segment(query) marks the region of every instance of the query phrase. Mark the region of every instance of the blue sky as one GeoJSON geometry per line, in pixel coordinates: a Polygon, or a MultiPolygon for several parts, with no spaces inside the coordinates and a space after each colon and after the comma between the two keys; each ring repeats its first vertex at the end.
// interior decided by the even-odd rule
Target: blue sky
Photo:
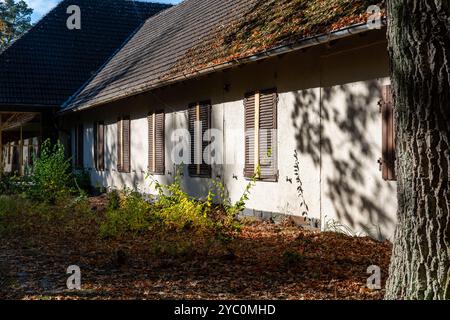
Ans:
{"type": "MultiPolygon", "coordinates": [[[[32,16],[32,22],[35,22],[52,9],[58,3],[63,0],[25,0],[29,6],[30,7],[34,9],[34,12],[32,16]]],[[[166,3],[175,4],[181,2],[181,0],[138,0],[140,1],[153,2],[166,3]]]]}

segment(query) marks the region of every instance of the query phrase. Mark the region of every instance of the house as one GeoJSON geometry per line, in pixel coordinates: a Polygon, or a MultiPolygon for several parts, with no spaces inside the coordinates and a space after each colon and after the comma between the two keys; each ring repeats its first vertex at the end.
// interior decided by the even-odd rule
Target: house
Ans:
{"type": "Polygon", "coordinates": [[[231,200],[238,201],[249,181],[256,177],[244,214],[273,219],[286,215],[297,217],[307,216],[312,223],[324,230],[339,228],[380,238],[391,238],[394,232],[396,205],[393,128],[386,32],[381,1],[224,0],[186,0],[149,18],[104,65],[69,98],[62,104],[58,114],[59,135],[70,143],[74,167],[88,171],[94,184],[114,188],[133,187],[145,193],[154,193],[152,178],[164,184],[170,183],[181,167],[183,186],[193,197],[204,198],[216,179],[223,183],[231,200]]]}
{"type": "Polygon", "coordinates": [[[60,3],[18,40],[0,54],[0,159],[3,159],[5,170],[23,173],[32,160],[32,154],[38,151],[40,140],[48,138],[56,138],[59,131],[64,129],[56,127],[55,116],[61,105],[81,87],[111,56],[140,25],[149,17],[170,6],[167,5],[116,0],[65,0],[60,3]],[[80,29],[69,29],[67,20],[71,17],[69,7],[77,5],[80,10],[80,29]]]}

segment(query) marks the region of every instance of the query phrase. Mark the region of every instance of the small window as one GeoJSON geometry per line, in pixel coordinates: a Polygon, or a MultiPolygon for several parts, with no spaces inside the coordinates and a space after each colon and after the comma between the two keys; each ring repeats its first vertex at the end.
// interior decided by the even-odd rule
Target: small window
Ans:
{"type": "Polygon", "coordinates": [[[382,121],[382,156],[379,161],[382,178],[387,181],[395,181],[396,179],[395,165],[396,151],[395,131],[394,114],[394,103],[391,85],[382,86],[382,98],[380,102],[380,109],[382,121]]]}
{"type": "Polygon", "coordinates": [[[123,172],[128,173],[130,172],[130,116],[125,116],[118,119],[117,123],[118,143],[117,153],[118,157],[118,163],[117,167],[119,172],[123,172]]]}
{"type": "Polygon", "coordinates": [[[97,171],[103,171],[104,169],[104,122],[97,122],[95,123],[94,124],[94,164],[97,171]]]}
{"type": "Polygon", "coordinates": [[[75,167],[78,168],[82,169],[84,166],[84,131],[83,126],[84,125],[80,124],[75,128],[75,167]]]}
{"type": "Polygon", "coordinates": [[[211,165],[206,162],[210,162],[203,158],[203,152],[209,143],[209,139],[203,139],[206,132],[208,132],[211,128],[211,101],[200,102],[191,104],[188,109],[189,115],[189,131],[191,139],[191,162],[188,167],[190,177],[203,177],[207,178],[211,177],[211,165]]]}
{"type": "Polygon", "coordinates": [[[277,160],[277,109],[278,97],[276,89],[271,89],[267,90],[247,93],[244,100],[245,116],[245,159],[244,176],[247,178],[253,178],[259,172],[258,179],[268,181],[277,181],[278,177],[277,160]]]}
{"type": "Polygon", "coordinates": [[[148,118],[148,142],[149,146],[148,151],[148,169],[150,173],[157,175],[163,175],[165,171],[164,138],[165,140],[165,115],[163,111],[158,111],[149,113],[148,118]]]}

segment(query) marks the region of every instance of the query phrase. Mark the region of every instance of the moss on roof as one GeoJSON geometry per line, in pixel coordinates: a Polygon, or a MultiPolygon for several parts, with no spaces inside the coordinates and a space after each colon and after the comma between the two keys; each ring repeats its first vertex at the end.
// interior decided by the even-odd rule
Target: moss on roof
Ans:
{"type": "Polygon", "coordinates": [[[197,70],[253,55],[281,45],[292,44],[308,37],[337,30],[350,25],[365,22],[369,16],[367,10],[370,5],[378,5],[384,13],[384,1],[380,0],[272,0],[257,0],[252,10],[245,14],[240,19],[213,32],[197,46],[189,50],[174,66],[165,78],[169,78],[180,73],[188,74],[197,70]]]}

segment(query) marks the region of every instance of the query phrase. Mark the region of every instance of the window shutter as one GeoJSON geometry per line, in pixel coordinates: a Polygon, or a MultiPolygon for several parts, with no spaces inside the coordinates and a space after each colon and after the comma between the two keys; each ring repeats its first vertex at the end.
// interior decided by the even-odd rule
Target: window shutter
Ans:
{"type": "Polygon", "coordinates": [[[276,150],[277,142],[276,132],[277,126],[277,104],[278,96],[275,89],[261,91],[260,97],[259,118],[259,151],[260,173],[260,179],[275,180],[277,179],[277,148],[276,150]]]}
{"type": "Polygon", "coordinates": [[[82,169],[84,166],[84,134],[83,125],[81,124],[77,126],[76,133],[76,167],[82,169]]]}
{"type": "Polygon", "coordinates": [[[380,162],[382,174],[383,179],[389,181],[396,181],[395,166],[395,151],[396,147],[395,136],[394,113],[394,103],[391,86],[389,85],[382,88],[381,112],[382,118],[382,157],[380,162]]]}
{"type": "Polygon", "coordinates": [[[122,171],[122,161],[123,163],[122,156],[122,137],[123,139],[122,130],[122,119],[120,118],[118,118],[117,123],[117,169],[119,172],[122,171]]]}
{"type": "Polygon", "coordinates": [[[277,138],[276,134],[277,124],[277,107],[278,97],[276,89],[263,90],[265,91],[247,93],[244,98],[245,120],[245,157],[244,176],[247,178],[253,178],[256,172],[257,164],[259,162],[260,174],[259,178],[263,180],[275,180],[278,178],[277,161],[277,138]]]}
{"type": "Polygon", "coordinates": [[[197,118],[197,103],[189,105],[188,112],[188,123],[190,139],[191,140],[190,147],[190,154],[191,162],[188,166],[189,175],[194,177],[197,173],[197,166],[194,161],[195,157],[195,147],[194,149],[195,136],[194,125],[197,118]]]}
{"type": "Polygon", "coordinates": [[[98,125],[99,125],[96,121],[93,126],[93,139],[94,145],[93,149],[94,157],[93,155],[94,162],[94,166],[96,170],[99,170],[99,161],[98,151],[99,147],[98,130],[98,125]]]}
{"type": "Polygon", "coordinates": [[[95,147],[96,153],[96,168],[99,172],[104,170],[104,122],[98,122],[96,126],[96,136],[95,134],[96,140],[96,149],[95,147]]]}
{"type": "Polygon", "coordinates": [[[212,169],[211,165],[207,164],[203,156],[203,152],[210,142],[208,141],[204,141],[203,138],[205,134],[211,127],[211,105],[210,101],[206,101],[198,103],[189,105],[189,131],[191,138],[191,163],[189,166],[189,172],[190,176],[211,177],[212,169]],[[195,164],[195,141],[196,137],[195,132],[195,122],[200,120],[201,124],[201,148],[200,152],[201,160],[201,164],[195,164]]]}
{"type": "Polygon", "coordinates": [[[164,152],[165,126],[165,116],[163,111],[159,111],[155,113],[150,113],[148,117],[148,139],[149,143],[148,158],[148,168],[151,173],[163,175],[165,171],[165,156],[164,152]]]}
{"type": "Polygon", "coordinates": [[[130,139],[131,135],[130,128],[130,120],[129,116],[123,118],[123,140],[122,138],[123,143],[122,152],[123,152],[123,156],[122,171],[128,173],[130,172],[130,165],[131,161],[130,152],[130,139]]]}
{"type": "Polygon", "coordinates": [[[247,178],[251,178],[254,176],[255,168],[255,161],[254,157],[255,147],[255,92],[246,94],[244,99],[245,127],[245,157],[244,176],[247,178]]]}
{"type": "Polygon", "coordinates": [[[155,137],[155,173],[163,175],[165,171],[165,147],[164,149],[165,143],[165,115],[163,111],[155,113],[155,127],[156,125],[155,132],[156,136],[155,137]]]}

